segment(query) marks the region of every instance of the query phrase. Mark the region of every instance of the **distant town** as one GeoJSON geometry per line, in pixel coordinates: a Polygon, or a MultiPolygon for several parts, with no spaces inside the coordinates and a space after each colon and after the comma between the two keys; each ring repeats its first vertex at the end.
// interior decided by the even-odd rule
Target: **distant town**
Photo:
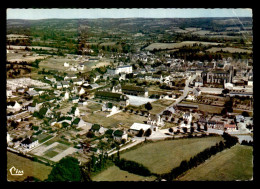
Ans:
{"type": "Polygon", "coordinates": [[[98,19],[66,20],[60,19],[34,21],[30,20],[7,20],[7,42],[6,46],[7,60],[6,64],[7,74],[6,92],[7,100],[7,135],[8,181],[68,181],[68,177],[72,181],[147,181],[202,180],[253,180],[253,157],[252,153],[253,137],[253,70],[252,47],[252,18],[241,18],[243,25],[231,23],[229,19],[199,18],[187,20],[183,19],[98,19]],[[57,176],[59,164],[65,169],[68,164],[77,166],[81,173],[68,172],[67,177],[57,176]],[[24,175],[19,177],[10,175],[9,170],[12,166],[24,171],[24,175]],[[15,159],[34,167],[35,172],[20,165],[15,159]]]}

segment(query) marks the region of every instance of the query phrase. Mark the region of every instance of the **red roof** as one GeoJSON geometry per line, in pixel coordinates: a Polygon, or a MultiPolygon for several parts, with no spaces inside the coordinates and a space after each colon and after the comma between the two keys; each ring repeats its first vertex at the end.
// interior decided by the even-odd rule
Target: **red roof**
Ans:
{"type": "Polygon", "coordinates": [[[236,128],[236,125],[234,124],[225,124],[225,126],[223,127],[228,128],[236,128]]]}

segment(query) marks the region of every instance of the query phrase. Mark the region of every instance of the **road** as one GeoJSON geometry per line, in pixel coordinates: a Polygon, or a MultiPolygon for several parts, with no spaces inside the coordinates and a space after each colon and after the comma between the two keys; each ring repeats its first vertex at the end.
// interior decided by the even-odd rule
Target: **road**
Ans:
{"type": "Polygon", "coordinates": [[[197,76],[196,74],[190,77],[185,82],[185,86],[183,92],[183,94],[178,98],[176,100],[173,104],[165,108],[160,114],[161,114],[166,110],[172,107],[173,106],[175,106],[183,100],[188,94],[190,90],[191,92],[192,88],[189,87],[189,83],[193,81],[197,76]]]}

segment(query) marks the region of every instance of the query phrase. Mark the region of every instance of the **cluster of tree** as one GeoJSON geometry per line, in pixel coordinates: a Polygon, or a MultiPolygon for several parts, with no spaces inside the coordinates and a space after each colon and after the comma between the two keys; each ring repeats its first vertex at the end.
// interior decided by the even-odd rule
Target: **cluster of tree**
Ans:
{"type": "Polygon", "coordinates": [[[77,182],[82,181],[81,169],[79,165],[79,161],[76,159],[72,157],[64,157],[66,158],[62,158],[53,168],[51,172],[48,176],[48,177],[49,178],[44,181],[53,182],[59,182],[61,181],[74,182],[72,181],[77,182]]]}
{"type": "Polygon", "coordinates": [[[249,141],[249,142],[245,140],[244,139],[241,143],[241,145],[253,146],[253,141],[249,141]]]}
{"type": "Polygon", "coordinates": [[[144,166],[143,165],[133,161],[123,159],[122,157],[120,160],[115,161],[115,165],[119,167],[121,169],[129,172],[135,174],[143,176],[151,176],[152,174],[149,170],[149,169],[144,166]]]}
{"type": "Polygon", "coordinates": [[[204,162],[208,159],[213,155],[224,150],[224,149],[229,148],[235,145],[238,141],[237,137],[234,137],[224,132],[223,137],[225,140],[225,142],[220,141],[219,143],[216,143],[216,145],[206,149],[193,157],[191,157],[189,161],[183,160],[179,166],[171,170],[171,172],[165,174],[159,175],[159,179],[166,179],[167,181],[171,181],[188,170],[199,165],[204,162]]]}

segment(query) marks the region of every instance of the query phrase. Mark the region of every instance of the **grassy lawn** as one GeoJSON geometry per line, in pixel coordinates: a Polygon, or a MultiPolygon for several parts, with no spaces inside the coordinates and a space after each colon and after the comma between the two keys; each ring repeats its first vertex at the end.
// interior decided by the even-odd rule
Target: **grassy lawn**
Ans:
{"type": "Polygon", "coordinates": [[[84,118],[83,116],[83,120],[87,122],[99,124],[105,127],[114,127],[121,123],[126,127],[130,127],[133,123],[137,122],[138,123],[143,123],[143,121],[147,121],[147,119],[146,117],[137,115],[133,113],[123,112],[121,112],[112,116],[108,117],[105,116],[109,114],[100,111],[93,114],[92,113],[87,115],[84,118]]]}
{"type": "Polygon", "coordinates": [[[146,177],[130,173],[126,171],[119,169],[117,166],[113,165],[92,178],[93,181],[144,181],[144,180],[148,181],[152,181],[156,179],[154,176],[148,177],[146,177]]]}
{"type": "Polygon", "coordinates": [[[221,113],[221,112],[223,108],[223,107],[214,106],[210,105],[200,104],[195,102],[183,101],[182,100],[181,104],[192,104],[197,105],[199,106],[199,110],[210,113],[221,113]]]}
{"type": "Polygon", "coordinates": [[[59,154],[58,152],[54,151],[50,150],[52,151],[48,151],[43,155],[46,156],[49,158],[51,158],[59,154]]]}
{"type": "Polygon", "coordinates": [[[208,137],[206,138],[197,138],[183,139],[163,141],[145,144],[135,149],[121,154],[121,157],[130,160],[140,163],[147,167],[151,172],[160,174],[162,173],[166,173],[170,171],[175,167],[179,166],[182,160],[188,160],[195,155],[200,152],[209,147],[214,145],[220,141],[223,140],[222,137],[208,137]]]}
{"type": "Polygon", "coordinates": [[[161,113],[161,112],[165,110],[165,108],[169,106],[175,102],[171,100],[167,100],[161,99],[156,101],[155,101],[151,103],[153,108],[152,109],[151,111],[150,109],[150,113],[155,114],[161,113]]]}
{"type": "Polygon", "coordinates": [[[44,180],[48,178],[48,176],[52,169],[52,167],[48,166],[45,165],[38,162],[35,162],[29,159],[22,157],[10,152],[7,152],[7,180],[12,181],[22,181],[29,176],[32,176],[41,180],[44,180]],[[20,176],[14,176],[10,174],[9,169],[13,166],[18,169],[24,171],[24,175],[20,176]]]}
{"type": "Polygon", "coordinates": [[[227,181],[244,180],[248,180],[252,179],[253,173],[253,148],[249,146],[236,145],[230,149],[225,150],[210,158],[209,160],[195,168],[190,170],[183,176],[178,179],[184,181],[188,181],[192,180],[197,181],[227,181]]]}

